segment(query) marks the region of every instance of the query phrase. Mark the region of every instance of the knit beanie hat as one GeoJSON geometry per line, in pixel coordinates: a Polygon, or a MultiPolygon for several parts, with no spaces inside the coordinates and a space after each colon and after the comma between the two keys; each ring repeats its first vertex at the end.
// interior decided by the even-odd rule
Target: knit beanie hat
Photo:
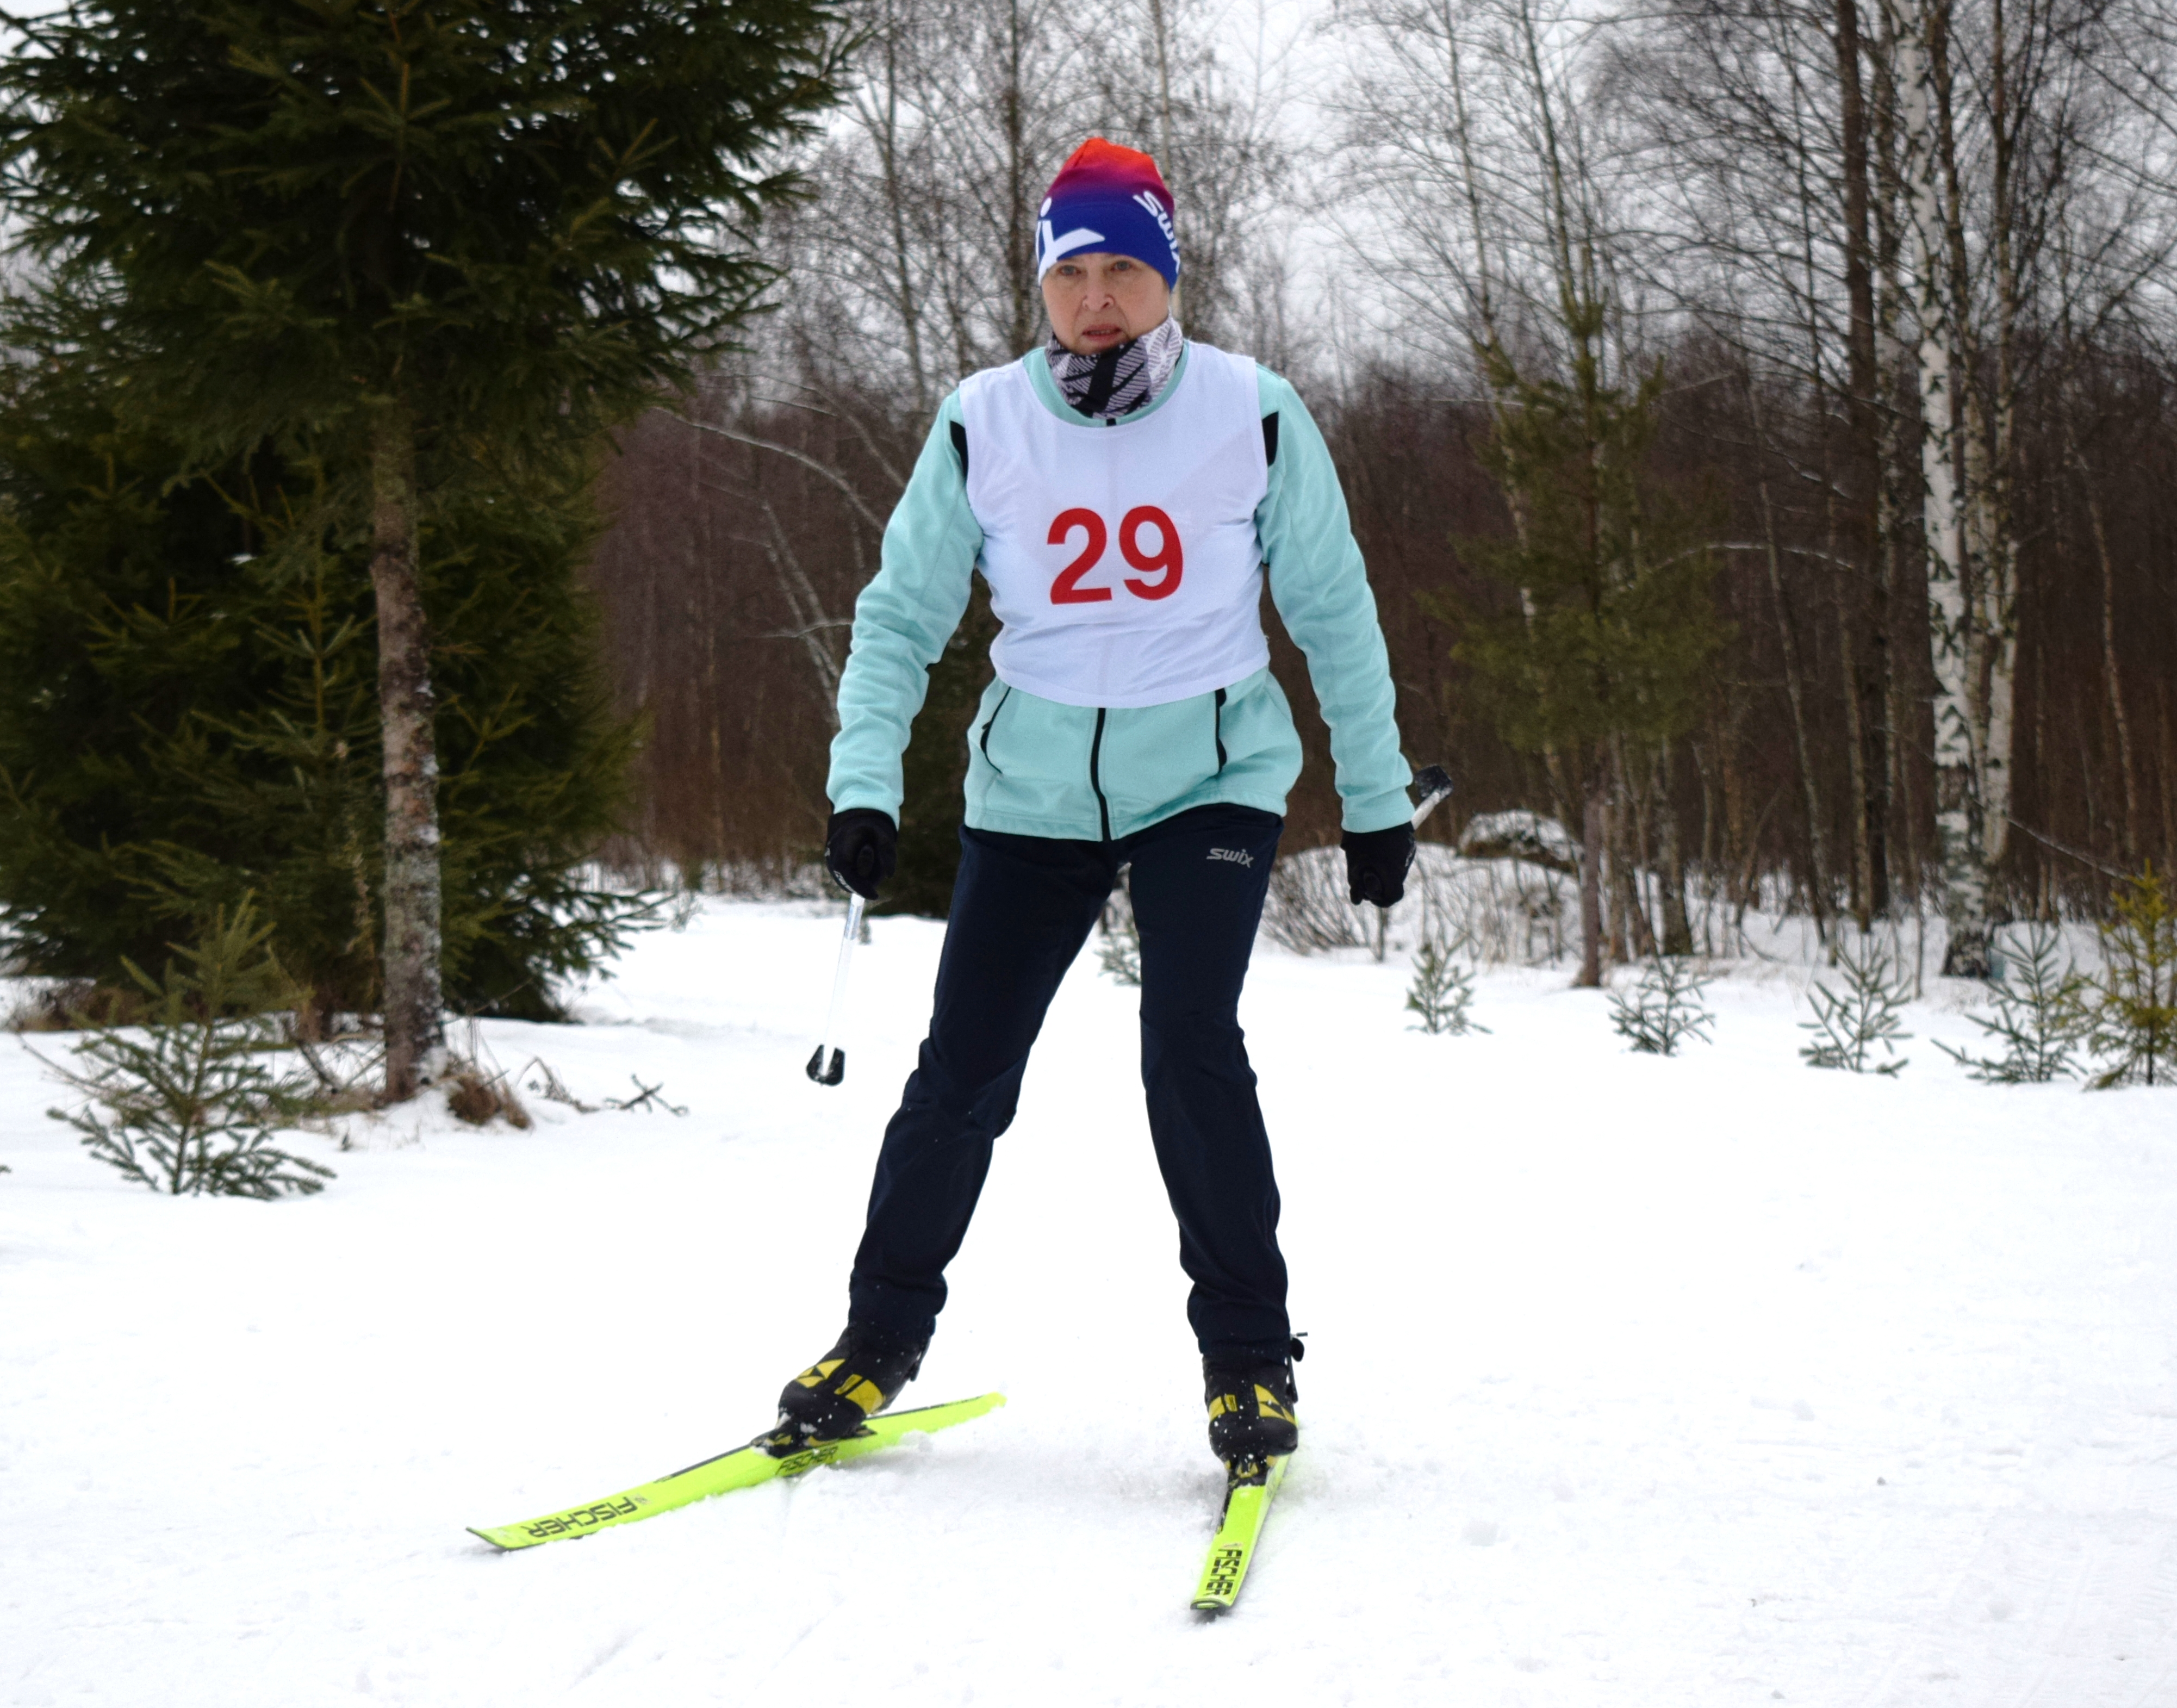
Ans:
{"type": "Polygon", "coordinates": [[[1145,263],[1176,286],[1181,270],[1180,253],[1172,219],[1174,202],[1152,156],[1092,137],[1074,151],[1053,181],[1040,209],[1037,232],[1038,280],[1065,256],[1084,251],[1124,254],[1145,263]]]}

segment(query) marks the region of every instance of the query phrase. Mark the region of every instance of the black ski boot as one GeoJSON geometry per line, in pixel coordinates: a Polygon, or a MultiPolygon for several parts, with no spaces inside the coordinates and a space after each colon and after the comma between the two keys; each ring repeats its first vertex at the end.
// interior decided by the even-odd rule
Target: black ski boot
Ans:
{"type": "Polygon", "coordinates": [[[1211,1354],[1203,1358],[1209,1439],[1213,1452],[1229,1464],[1288,1455],[1297,1447],[1296,1387],[1293,1362],[1304,1353],[1302,1344],[1296,1339],[1290,1342],[1289,1356],[1280,1358],[1247,1353],[1211,1354]]]}
{"type": "Polygon", "coordinates": [[[778,1431],[798,1441],[838,1440],[861,1433],[869,1416],[885,1409],[917,1373],[927,1347],[927,1340],[900,1338],[850,1324],[825,1356],[787,1383],[780,1398],[778,1431]]]}

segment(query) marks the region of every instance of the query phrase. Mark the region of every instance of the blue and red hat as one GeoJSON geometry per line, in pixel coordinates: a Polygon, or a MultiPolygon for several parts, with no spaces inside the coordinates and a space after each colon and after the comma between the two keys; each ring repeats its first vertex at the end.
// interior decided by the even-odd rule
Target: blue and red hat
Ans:
{"type": "Polygon", "coordinates": [[[1039,280],[1061,259],[1076,253],[1099,252],[1123,254],[1143,261],[1176,286],[1181,270],[1180,251],[1173,223],[1173,199],[1152,156],[1092,136],[1072,154],[1054,179],[1039,212],[1037,258],[1039,280]]]}

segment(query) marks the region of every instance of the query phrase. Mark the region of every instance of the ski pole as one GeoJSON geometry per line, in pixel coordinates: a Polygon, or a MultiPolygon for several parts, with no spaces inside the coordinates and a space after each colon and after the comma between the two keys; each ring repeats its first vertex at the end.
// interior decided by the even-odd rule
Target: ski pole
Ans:
{"type": "Polygon", "coordinates": [[[832,1047],[839,1030],[852,953],[862,925],[865,899],[859,893],[852,893],[837,963],[833,989],[821,1040],[806,1066],[808,1078],[821,1085],[834,1086],[843,1082],[844,1068],[843,1049],[832,1047]]]}
{"type": "Polygon", "coordinates": [[[1416,830],[1436,807],[1454,791],[1452,780],[1444,767],[1432,765],[1417,771],[1414,775],[1412,786],[1421,794],[1421,798],[1412,816],[1412,823],[1416,830]]]}

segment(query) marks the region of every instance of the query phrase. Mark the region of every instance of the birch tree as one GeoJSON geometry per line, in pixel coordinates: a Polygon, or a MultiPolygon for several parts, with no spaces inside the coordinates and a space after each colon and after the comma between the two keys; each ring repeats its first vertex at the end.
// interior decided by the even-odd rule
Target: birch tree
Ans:
{"type": "Polygon", "coordinates": [[[2000,887],[2013,819],[2020,569],[2023,542],[2018,498],[2022,418],[2029,391],[2043,378],[2043,352],[2063,347],[2080,317],[2104,326],[2122,315],[2172,251],[2138,156],[2131,150],[2123,95],[2137,86],[2125,67],[2101,0],[1991,0],[1961,15],[1952,0],[1885,0],[1895,68],[1901,199],[1909,239],[1908,293],[1916,320],[1923,512],[1936,682],[1936,810],[1951,936],[1945,971],[1961,977],[1989,974],[1989,921],[2008,914],[2000,887]],[[2090,226],[2084,266],[2079,243],[2056,235],[2090,226]]]}
{"type": "Polygon", "coordinates": [[[1934,707],[1935,814],[1949,935],[1944,970],[1952,976],[1985,978],[1989,971],[1989,902],[1984,801],[1977,749],[1985,750],[1986,723],[1977,718],[1971,682],[1975,646],[1967,592],[1969,534],[1960,488],[1961,369],[1956,314],[1961,283],[1949,236],[1955,211],[1955,132],[1947,121],[1951,105],[1948,57],[1951,0],[1886,0],[1898,110],[1899,181],[1909,243],[1906,287],[1915,326],[1923,514],[1931,643],[1937,696],[1934,707]],[[1954,193],[1949,215],[1943,199],[1946,183],[1954,193]]]}
{"type": "MultiPolygon", "coordinates": [[[[1914,723],[1899,678],[1915,675],[1894,590],[1925,572],[1934,707],[1934,816],[1955,972],[1985,972],[1988,923],[2005,910],[2002,871],[2013,815],[2023,420],[2064,298],[2087,281],[2051,276],[2048,235],[2082,193],[2082,168],[2138,222],[2143,176],[2121,159],[2104,0],[1885,0],[1864,19],[1855,0],[1689,0],[1627,21],[1615,90],[1664,215],[1649,265],[1673,298],[1737,348],[1760,377],[1747,404],[1759,438],[1787,460],[1825,522],[1820,551],[1835,563],[1854,906],[1864,927],[1877,912],[1891,799],[1912,820],[1902,734],[1914,723]],[[1799,387],[1836,427],[1793,445],[1800,410],[1764,404],[1761,386],[1799,387]]],[[[1766,483],[1760,505],[1819,892],[1823,887],[1822,810],[1806,732],[1810,720],[1766,483]]],[[[2091,286],[2103,306],[2131,289],[2104,264],[2091,286]]]]}

